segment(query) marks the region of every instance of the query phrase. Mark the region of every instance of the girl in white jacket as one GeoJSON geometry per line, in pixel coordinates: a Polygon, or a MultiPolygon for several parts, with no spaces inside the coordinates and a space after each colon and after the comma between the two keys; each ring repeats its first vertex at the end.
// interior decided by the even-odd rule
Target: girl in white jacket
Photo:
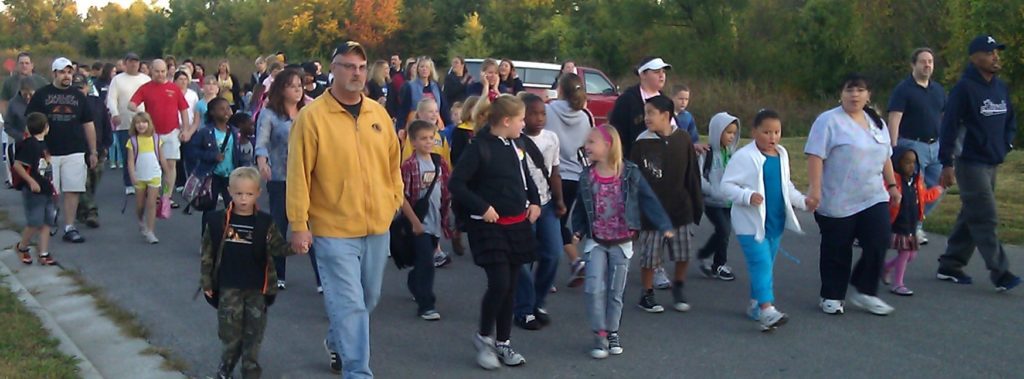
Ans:
{"type": "Polygon", "coordinates": [[[734,204],[731,211],[733,227],[746,257],[751,285],[751,301],[747,315],[760,322],[761,331],[769,331],[787,322],[787,315],[774,308],[773,279],[773,265],[785,227],[802,234],[793,206],[806,210],[813,210],[816,206],[813,199],[806,198],[791,182],[788,152],[779,143],[782,125],[779,115],[771,110],[761,110],[756,116],[752,133],[754,141],[737,151],[727,165],[720,188],[725,197],[734,204]]]}

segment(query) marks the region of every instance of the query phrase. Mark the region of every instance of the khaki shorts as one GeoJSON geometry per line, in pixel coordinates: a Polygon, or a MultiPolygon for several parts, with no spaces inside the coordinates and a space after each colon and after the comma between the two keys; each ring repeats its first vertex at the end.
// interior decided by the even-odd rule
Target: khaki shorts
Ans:
{"type": "Polygon", "coordinates": [[[161,145],[160,150],[162,158],[168,160],[180,160],[181,156],[180,150],[181,144],[179,139],[180,129],[174,129],[173,131],[167,134],[158,135],[161,145]]]}
{"type": "Polygon", "coordinates": [[[53,184],[56,192],[61,193],[65,192],[76,193],[85,192],[88,172],[85,153],[75,153],[70,155],[54,156],[51,157],[51,162],[53,173],[53,184]]]}

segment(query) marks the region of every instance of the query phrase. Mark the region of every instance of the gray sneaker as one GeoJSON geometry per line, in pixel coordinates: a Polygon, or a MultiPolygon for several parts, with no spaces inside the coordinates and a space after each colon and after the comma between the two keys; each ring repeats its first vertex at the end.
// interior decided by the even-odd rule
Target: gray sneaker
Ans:
{"type": "Polygon", "coordinates": [[[524,364],[526,361],[522,355],[514,351],[511,346],[509,341],[501,343],[497,343],[495,347],[498,357],[502,363],[508,366],[516,366],[524,364]]]}
{"type": "Polygon", "coordinates": [[[595,333],[594,338],[595,343],[594,347],[590,352],[590,356],[595,359],[603,359],[609,357],[609,343],[608,339],[600,335],[595,333]]]}
{"type": "Polygon", "coordinates": [[[477,356],[476,358],[478,365],[485,369],[490,370],[498,369],[501,365],[495,352],[494,343],[493,339],[489,337],[479,335],[479,333],[474,333],[474,345],[477,350],[477,356]]]}

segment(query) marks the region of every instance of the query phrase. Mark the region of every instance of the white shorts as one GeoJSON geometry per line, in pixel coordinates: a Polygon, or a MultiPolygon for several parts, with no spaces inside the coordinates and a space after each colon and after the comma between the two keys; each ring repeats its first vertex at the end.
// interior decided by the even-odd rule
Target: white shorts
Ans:
{"type": "Polygon", "coordinates": [[[167,134],[163,134],[159,135],[161,146],[161,154],[163,159],[170,160],[179,160],[181,157],[180,149],[181,145],[179,138],[180,130],[175,128],[173,131],[167,134]]]}
{"type": "Polygon", "coordinates": [[[51,162],[53,173],[53,183],[54,187],[58,193],[68,192],[75,193],[85,192],[88,172],[85,153],[76,153],[67,155],[51,157],[51,162]]]}

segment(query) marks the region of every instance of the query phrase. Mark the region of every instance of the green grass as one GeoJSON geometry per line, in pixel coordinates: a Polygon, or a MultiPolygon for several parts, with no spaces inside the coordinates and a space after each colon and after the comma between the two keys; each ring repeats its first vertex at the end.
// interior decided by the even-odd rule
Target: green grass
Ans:
{"type": "MultiPolygon", "coordinates": [[[[1024,187],[1024,154],[1018,152],[1007,156],[1007,162],[999,167],[996,195],[1000,223],[998,231],[1001,240],[1005,243],[1015,245],[1024,245],[1024,203],[1017,201],[1013,201],[1013,193],[1019,195],[1024,187]]],[[[961,206],[956,186],[952,187],[945,195],[938,206],[929,216],[925,223],[925,227],[928,232],[949,235],[961,206]]],[[[791,177],[797,188],[803,191],[808,187],[806,157],[802,152],[806,141],[806,137],[788,137],[782,139],[782,145],[786,147],[790,153],[791,177]]],[[[745,139],[740,146],[750,141],[745,139]]]]}
{"type": "Polygon", "coordinates": [[[58,341],[50,336],[37,317],[25,307],[6,285],[0,287],[0,326],[0,363],[0,378],[78,378],[77,359],[61,353],[58,349],[58,341]]]}

